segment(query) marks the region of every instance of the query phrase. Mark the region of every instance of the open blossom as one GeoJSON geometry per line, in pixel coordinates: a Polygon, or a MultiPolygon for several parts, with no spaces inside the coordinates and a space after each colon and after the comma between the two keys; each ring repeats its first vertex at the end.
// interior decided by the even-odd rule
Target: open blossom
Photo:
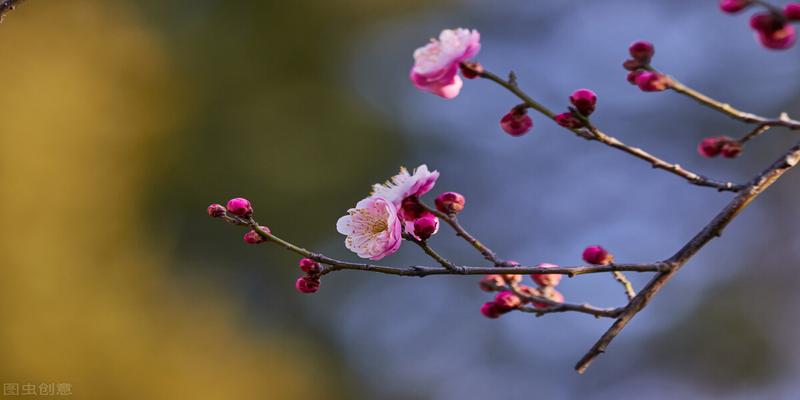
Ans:
{"type": "Polygon", "coordinates": [[[455,29],[446,29],[441,32],[438,39],[431,39],[430,43],[415,50],[413,57],[415,61],[410,73],[410,79],[416,87],[448,99],[456,97],[459,93],[463,83],[458,74],[460,63],[476,55],[480,49],[480,34],[475,30],[459,28],[455,29]]]}
{"type": "Polygon", "coordinates": [[[426,165],[422,164],[414,170],[412,175],[402,166],[400,172],[383,184],[377,184],[373,185],[372,195],[385,198],[393,203],[397,209],[401,207],[402,201],[411,196],[420,196],[431,190],[435,184],[439,176],[439,171],[429,171],[426,165]]]}
{"type": "Polygon", "coordinates": [[[345,242],[347,248],[354,252],[360,257],[378,260],[397,251],[401,243],[402,225],[397,213],[397,209],[393,202],[379,196],[372,196],[358,202],[355,208],[348,210],[348,214],[340,218],[337,222],[337,232],[347,236],[345,242]]]}

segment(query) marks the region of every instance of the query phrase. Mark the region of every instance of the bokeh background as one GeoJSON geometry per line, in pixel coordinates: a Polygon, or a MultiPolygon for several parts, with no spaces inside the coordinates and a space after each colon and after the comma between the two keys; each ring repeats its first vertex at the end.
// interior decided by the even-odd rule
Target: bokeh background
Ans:
{"type": "MultiPolygon", "coordinates": [[[[681,398],[796,399],[800,395],[799,232],[800,174],[792,173],[775,185],[686,267],[629,326],[583,377],[572,372],[572,365],[611,322],[573,314],[538,317],[511,314],[492,322],[477,312],[488,296],[476,289],[476,277],[412,279],[348,272],[328,276],[314,297],[295,293],[296,257],[271,246],[245,246],[239,230],[205,217],[206,204],[244,195],[255,203],[258,219],[283,238],[352,260],[335,229],[336,218],[399,167],[426,163],[443,174],[435,190],[458,190],[469,199],[462,221],[504,257],[526,262],[577,264],[584,245],[603,243],[624,263],[666,258],[705,224],[731,196],[692,186],[616,151],[577,139],[537,115],[533,132],[518,139],[503,134],[497,122],[516,100],[490,82],[467,81],[460,97],[449,102],[413,89],[407,77],[412,51],[446,27],[474,27],[484,35],[480,62],[498,74],[514,68],[523,87],[544,103],[559,110],[572,90],[588,86],[600,95],[596,124],[627,142],[717,178],[744,181],[796,141],[796,134],[777,130],[751,144],[737,161],[699,158],[694,145],[705,135],[742,135],[747,128],[672,93],[644,94],[627,84],[621,65],[630,41],[647,38],[657,44],[656,66],[703,91],[759,114],[800,113],[800,49],[772,53],[755,44],[745,17],[718,13],[715,1],[476,1],[321,1],[29,0],[0,26],[0,196],[5,211],[0,236],[0,380],[5,383],[71,382],[74,399],[486,399],[493,398],[604,399],[681,398]]],[[[569,300],[608,306],[624,303],[623,292],[610,276],[564,280],[561,287],[569,300]]],[[[479,263],[481,259],[444,229],[432,242],[456,262],[479,263]]],[[[407,245],[386,262],[402,265],[426,259],[407,245]]],[[[648,276],[631,276],[640,288],[648,276]]]]}

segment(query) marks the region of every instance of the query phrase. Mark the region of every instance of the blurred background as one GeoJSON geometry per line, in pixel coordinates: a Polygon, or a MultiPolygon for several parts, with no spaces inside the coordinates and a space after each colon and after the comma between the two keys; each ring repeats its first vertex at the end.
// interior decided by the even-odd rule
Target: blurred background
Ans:
{"type": "MultiPolygon", "coordinates": [[[[646,262],[668,257],[713,217],[732,195],[694,187],[617,151],[577,139],[537,114],[533,132],[515,139],[500,131],[498,119],[518,102],[490,81],[467,81],[459,98],[449,101],[415,90],[408,81],[412,52],[445,27],[471,27],[481,31],[483,48],[478,60],[499,75],[515,69],[522,87],[552,109],[563,109],[572,90],[588,86],[600,95],[595,124],[630,144],[722,180],[745,181],[794,142],[797,135],[777,129],[750,144],[738,160],[699,158],[694,145],[706,135],[742,135],[748,128],[673,93],[642,93],[627,83],[622,65],[629,42],[644,38],[657,44],[656,67],[705,92],[761,115],[800,114],[800,48],[771,53],[755,43],[745,16],[718,13],[716,1],[387,1],[365,0],[319,1],[30,0],[8,16],[0,28],[0,193],[6,212],[0,236],[0,377],[2,383],[70,382],[74,399],[484,399],[493,398],[606,399],[679,398],[796,399],[800,395],[799,292],[800,237],[797,231],[800,174],[792,172],[757,200],[729,229],[688,264],[581,377],[571,367],[611,322],[576,314],[537,317],[513,313],[491,322],[477,312],[488,296],[476,288],[477,277],[431,277],[422,280],[349,272],[328,275],[313,297],[294,292],[297,257],[272,246],[245,246],[240,229],[206,218],[205,206],[241,195],[254,201],[257,218],[282,238],[354,261],[334,227],[337,218],[400,167],[426,163],[443,175],[434,191],[457,190],[468,198],[462,222],[506,259],[576,265],[584,245],[603,244],[622,262],[646,262]]],[[[620,286],[608,275],[565,280],[560,287],[569,301],[614,306],[626,301],[620,286]]],[[[477,264],[481,258],[444,228],[432,243],[455,262],[477,264]]],[[[414,248],[407,246],[385,262],[400,265],[428,261],[414,248]]],[[[639,288],[647,275],[630,275],[639,288]]]]}

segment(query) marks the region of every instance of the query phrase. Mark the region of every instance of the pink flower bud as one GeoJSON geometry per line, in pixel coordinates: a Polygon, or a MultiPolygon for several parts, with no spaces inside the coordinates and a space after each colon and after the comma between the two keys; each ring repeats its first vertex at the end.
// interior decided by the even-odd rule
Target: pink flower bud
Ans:
{"type": "Polygon", "coordinates": [[[623,64],[623,66],[626,70],[631,71],[635,71],[645,66],[640,62],[639,61],[632,59],[628,59],[623,64]]]}
{"type": "Polygon", "coordinates": [[[511,291],[507,290],[501,292],[497,294],[494,301],[498,308],[502,311],[508,311],[518,307],[522,303],[519,297],[511,291]]]}
{"type": "Polygon", "coordinates": [[[634,71],[632,71],[628,73],[627,78],[628,82],[633,85],[637,85],[636,81],[637,77],[644,71],[638,70],[634,71]]]}
{"type": "Polygon", "coordinates": [[[464,196],[459,193],[455,192],[444,192],[438,196],[435,200],[435,205],[438,211],[447,214],[456,214],[460,213],[463,209],[465,205],[465,200],[464,196]]]}
{"type": "Polygon", "coordinates": [[[757,38],[762,45],[767,48],[777,50],[789,49],[796,42],[796,32],[794,27],[781,18],[768,12],[754,14],[750,20],[750,25],[756,32],[757,38]]]}
{"type": "Polygon", "coordinates": [[[322,269],[319,263],[309,258],[304,258],[299,259],[299,266],[302,271],[307,274],[311,275],[318,274],[322,269]]]}
{"type": "Polygon", "coordinates": [[[599,265],[607,265],[612,264],[614,260],[613,255],[609,253],[606,249],[598,245],[586,247],[583,253],[583,260],[590,264],[599,265]]]}
{"type": "Polygon", "coordinates": [[[738,141],[728,138],[729,139],[724,141],[721,149],[721,153],[723,157],[728,158],[734,158],[739,156],[743,149],[742,145],[738,141]]]}
{"type": "Polygon", "coordinates": [[[295,287],[300,293],[309,294],[317,292],[320,286],[320,280],[315,277],[305,276],[297,279],[295,283],[295,287]]]}
{"type": "Polygon", "coordinates": [[[505,132],[512,136],[517,137],[521,136],[528,132],[533,126],[533,121],[527,114],[527,110],[522,107],[515,107],[505,115],[504,115],[500,121],[500,125],[505,132]]]}
{"type": "Polygon", "coordinates": [[[702,140],[698,145],[697,149],[699,154],[704,157],[709,158],[715,157],[721,153],[723,143],[716,137],[707,137],[702,140]]]}
{"type": "Polygon", "coordinates": [[[249,218],[253,213],[253,209],[250,202],[246,199],[242,198],[234,198],[229,200],[226,207],[228,212],[237,216],[245,218],[249,218]]]}
{"type": "Polygon", "coordinates": [[[502,313],[502,312],[499,308],[495,302],[486,302],[481,306],[480,311],[484,316],[491,319],[495,319],[499,317],[502,313]]]}
{"type": "MultiPolygon", "coordinates": [[[[563,303],[565,299],[562,293],[561,293],[554,288],[548,286],[547,290],[541,291],[541,296],[546,298],[554,302],[559,303],[563,303]]],[[[547,308],[552,306],[546,303],[533,301],[534,307],[539,308],[547,308]]]]}
{"type": "Polygon", "coordinates": [[[629,48],[629,52],[631,56],[634,60],[638,61],[643,64],[649,64],[654,54],[655,50],[653,44],[647,41],[640,40],[635,42],[631,44],[629,48]]]}
{"type": "Polygon", "coordinates": [[[207,212],[210,217],[217,218],[224,216],[226,213],[225,207],[219,204],[214,203],[214,204],[209,205],[207,209],[207,212]]]}
{"type": "Polygon", "coordinates": [[[500,275],[496,274],[489,274],[491,275],[486,275],[480,279],[479,284],[480,289],[484,291],[490,292],[495,291],[504,286],[505,282],[504,278],[500,275]]]}
{"type": "MultiPolygon", "coordinates": [[[[557,286],[562,278],[562,274],[532,274],[531,277],[536,284],[540,286],[557,286]]],[[[541,263],[536,267],[545,268],[558,268],[558,266],[553,264],[545,263],[541,263]]]]}
{"type": "MultiPolygon", "coordinates": [[[[521,282],[522,280],[522,275],[514,274],[506,274],[502,275],[507,284],[517,284],[521,282]]],[[[509,261],[511,260],[507,261],[506,260],[506,264],[511,267],[517,267],[520,265],[519,262],[515,261],[509,261]]]]}
{"type": "Polygon", "coordinates": [[[418,198],[415,196],[411,196],[404,198],[401,204],[400,215],[403,220],[408,221],[413,221],[421,217],[427,212],[423,206],[419,202],[418,198]]]}
{"type": "Polygon", "coordinates": [[[786,5],[784,9],[784,14],[786,18],[790,21],[800,21],[800,3],[791,3],[786,5]]]}
{"type": "Polygon", "coordinates": [[[582,128],[583,124],[580,120],[573,116],[571,112],[567,112],[556,115],[554,118],[555,122],[561,126],[567,128],[571,129],[575,129],[582,128]]]}
{"type": "Polygon", "coordinates": [[[421,240],[426,240],[432,236],[438,229],[439,221],[437,217],[430,213],[428,213],[414,221],[414,234],[421,240]]]}
{"type": "Polygon", "coordinates": [[[484,69],[482,65],[478,62],[465,61],[460,64],[460,69],[463,77],[467,79],[474,79],[480,76],[484,73],[484,69]]]}
{"type": "Polygon", "coordinates": [[[749,0],[721,0],[719,6],[722,11],[728,13],[736,13],[746,8],[753,3],[749,0]]]}
{"type": "Polygon", "coordinates": [[[588,116],[594,112],[597,100],[596,94],[592,91],[588,89],[580,89],[572,93],[570,97],[570,101],[580,113],[584,116],[588,116]]]}
{"type": "MultiPolygon", "coordinates": [[[[259,233],[254,230],[250,230],[244,235],[243,239],[246,243],[251,244],[257,244],[262,243],[266,241],[266,239],[262,237],[259,233]]],[[[260,226],[261,230],[267,233],[271,233],[269,228],[265,226],[260,226]]]]}
{"type": "Polygon", "coordinates": [[[670,82],[669,78],[662,74],[655,72],[647,71],[643,71],[636,76],[636,83],[641,90],[647,92],[662,91],[669,87],[670,82]]]}

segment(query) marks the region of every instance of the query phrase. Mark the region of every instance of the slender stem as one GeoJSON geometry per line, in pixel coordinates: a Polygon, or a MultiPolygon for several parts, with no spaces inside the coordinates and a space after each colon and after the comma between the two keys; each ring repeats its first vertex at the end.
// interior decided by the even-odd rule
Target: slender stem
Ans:
{"type": "Polygon", "coordinates": [[[740,144],[744,144],[750,140],[764,133],[772,127],[769,125],[760,124],[744,136],[737,140],[740,144]]]}
{"type": "MultiPolygon", "coordinates": [[[[539,316],[551,313],[568,312],[576,312],[589,314],[598,317],[617,318],[624,310],[624,308],[599,308],[586,304],[579,304],[559,303],[557,304],[542,308],[526,306],[519,307],[517,310],[528,313],[533,313],[539,316]]],[[[541,300],[535,300],[538,302],[541,300]]]]}
{"type": "MultiPolygon", "coordinates": [[[[681,177],[695,185],[714,188],[720,191],[738,191],[742,187],[729,182],[719,182],[690,171],[678,165],[667,162],[639,148],[629,146],[612,136],[605,134],[593,126],[589,130],[566,128],[578,136],[588,140],[595,140],[614,148],[621,150],[635,157],[650,163],[653,168],[661,169],[681,177]]],[[[523,91],[513,82],[507,81],[488,71],[482,71],[481,76],[498,84],[511,92],[535,110],[552,119],[556,116],[552,111],[535,101],[523,91]]]]}
{"type": "Polygon", "coordinates": [[[632,285],[632,284],[622,272],[618,271],[611,272],[614,277],[619,283],[623,285],[626,295],[630,301],[636,296],[635,290],[632,285]]]}
{"type": "Polygon", "coordinates": [[[438,262],[442,266],[448,270],[455,273],[461,273],[462,269],[461,267],[457,266],[445,258],[428,245],[427,241],[419,240],[408,234],[403,234],[405,239],[414,243],[420,247],[424,252],[438,262]]]}
{"type": "Polygon", "coordinates": [[[633,317],[647,305],[651,299],[683,265],[712,239],[720,236],[725,227],[760,194],[786,172],[798,164],[800,160],[800,142],[799,142],[749,183],[747,187],[726,205],[721,212],[704,227],[701,231],[673,256],[667,261],[671,268],[657,274],[631,301],[615,322],[606,332],[578,362],[574,368],[582,374],[588,367],[600,354],[604,353],[609,344],[630,321],[633,317]]]}
{"type": "Polygon", "coordinates": [[[792,130],[796,130],[800,129],[800,121],[794,120],[788,117],[787,113],[782,113],[778,119],[770,119],[750,113],[739,110],[727,103],[721,102],[712,98],[693,89],[670,77],[671,81],[669,88],[676,92],[691,98],[701,104],[711,108],[743,122],[757,124],[765,126],[781,126],[792,130]]]}
{"type": "Polygon", "coordinates": [[[419,200],[419,204],[427,210],[446,222],[456,233],[456,235],[462,238],[475,248],[486,259],[496,265],[502,265],[503,261],[499,259],[495,252],[482,243],[468,232],[459,222],[456,216],[443,213],[419,200]]]}

